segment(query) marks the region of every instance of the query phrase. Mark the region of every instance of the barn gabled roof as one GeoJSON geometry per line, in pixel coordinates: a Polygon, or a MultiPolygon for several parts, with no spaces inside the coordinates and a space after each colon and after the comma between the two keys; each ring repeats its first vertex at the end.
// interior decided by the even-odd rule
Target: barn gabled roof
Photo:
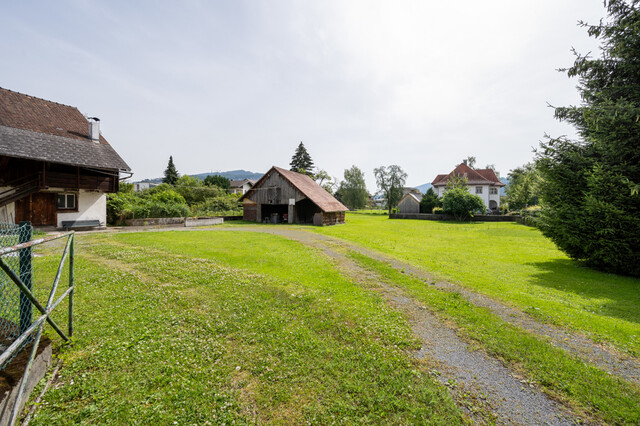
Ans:
{"type": "Polygon", "coordinates": [[[334,212],[347,211],[347,208],[313,180],[309,176],[274,166],[257,181],[239,200],[241,201],[246,198],[250,198],[261,186],[267,178],[275,172],[279,173],[282,177],[319,207],[324,212],[334,212]]]}
{"type": "Polygon", "coordinates": [[[437,176],[432,183],[433,186],[445,186],[449,177],[454,175],[458,176],[467,177],[467,184],[481,184],[495,186],[506,186],[497,177],[495,173],[492,169],[474,169],[463,163],[461,163],[450,173],[446,175],[442,174],[438,175],[437,176]]]}
{"type": "Polygon", "coordinates": [[[0,155],[65,164],[123,171],[132,170],[100,134],[99,141],[92,141],[89,135],[89,122],[77,108],[0,88],[0,155]]]}
{"type": "Polygon", "coordinates": [[[408,197],[419,203],[421,202],[421,200],[415,193],[411,192],[406,194],[405,194],[399,202],[399,203],[401,202],[408,197]]]}

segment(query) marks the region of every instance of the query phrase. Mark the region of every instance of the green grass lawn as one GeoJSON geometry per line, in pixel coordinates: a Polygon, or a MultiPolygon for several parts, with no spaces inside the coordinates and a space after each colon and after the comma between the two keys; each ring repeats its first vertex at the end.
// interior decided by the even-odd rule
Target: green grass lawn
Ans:
{"type": "Polygon", "coordinates": [[[380,262],[358,253],[350,252],[350,256],[363,267],[376,272],[378,276],[391,285],[403,288],[416,300],[420,301],[445,319],[454,322],[460,335],[473,339],[490,354],[504,360],[527,377],[530,382],[538,383],[551,394],[584,413],[594,415],[600,421],[619,424],[636,424],[640,419],[640,390],[638,386],[611,375],[556,347],[545,338],[537,336],[505,322],[485,308],[476,306],[462,298],[459,293],[445,291],[434,288],[415,276],[404,274],[386,263],[380,262]]]}
{"type": "MultiPolygon", "coordinates": [[[[137,233],[133,234],[79,236],[77,246],[74,344],[59,347],[64,364],[60,382],[48,391],[32,422],[36,424],[106,423],[111,424],[151,424],[338,423],[458,424],[467,422],[446,390],[429,375],[429,366],[412,358],[406,351],[417,346],[402,315],[388,308],[380,296],[347,280],[316,252],[299,244],[272,235],[216,232],[137,233]]],[[[36,258],[36,274],[42,281],[57,268],[58,255],[49,254],[36,258]]],[[[65,310],[54,315],[64,325],[65,310]]]]}
{"type": "MultiPolygon", "coordinates": [[[[378,293],[343,276],[324,256],[296,242],[273,235],[242,231],[229,232],[193,231],[78,236],[77,251],[76,333],[73,345],[58,345],[64,364],[61,382],[48,392],[35,420],[36,424],[65,423],[278,423],[418,423],[457,424],[467,422],[448,392],[430,376],[428,361],[416,361],[408,353],[418,347],[403,316],[389,308],[378,293]]],[[[387,219],[382,215],[348,214],[346,225],[323,228],[298,226],[294,228],[336,236],[406,261],[435,275],[512,304],[537,317],[610,342],[632,354],[638,355],[640,280],[596,272],[568,259],[535,229],[510,223],[454,223],[387,219]]],[[[551,345],[547,340],[510,325],[483,308],[468,303],[457,294],[438,290],[365,255],[349,254],[358,263],[419,300],[458,328],[460,334],[509,364],[527,378],[597,422],[636,423],[640,420],[640,392],[638,386],[610,375],[551,345]]],[[[45,276],[54,274],[59,256],[47,252],[36,260],[38,289],[45,276]]],[[[64,309],[55,315],[60,324],[66,324],[64,309]]],[[[243,223],[229,227],[270,227],[243,223]]]]}
{"type": "Polygon", "coordinates": [[[347,225],[309,229],[324,234],[334,236],[389,255],[423,269],[442,279],[446,279],[516,306],[542,320],[583,332],[596,340],[604,340],[635,356],[640,354],[640,280],[596,271],[585,267],[581,263],[570,260],[536,229],[513,223],[462,223],[409,220],[391,220],[384,216],[361,214],[347,214],[347,225]]]}

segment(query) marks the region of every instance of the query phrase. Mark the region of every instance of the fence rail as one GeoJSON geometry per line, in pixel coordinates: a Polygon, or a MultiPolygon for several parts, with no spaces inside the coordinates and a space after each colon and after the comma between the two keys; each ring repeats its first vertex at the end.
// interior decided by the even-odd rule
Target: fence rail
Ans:
{"type": "Polygon", "coordinates": [[[31,368],[37,353],[45,322],[49,324],[65,341],[69,341],[73,333],[74,254],[75,233],[73,231],[36,239],[32,239],[32,228],[30,222],[23,222],[18,225],[8,224],[0,224],[0,347],[0,370],[4,368],[8,363],[30,343],[33,343],[28,361],[20,383],[20,387],[13,408],[9,424],[14,425],[21,409],[31,368]],[[46,304],[42,304],[33,293],[32,247],[66,237],[67,241],[46,304]],[[68,337],[59,326],[50,316],[56,307],[67,297],[69,298],[68,311],[68,337]],[[69,280],[68,287],[58,298],[54,300],[67,260],[69,265],[69,280]],[[38,318],[33,320],[33,307],[39,312],[38,318]]]}

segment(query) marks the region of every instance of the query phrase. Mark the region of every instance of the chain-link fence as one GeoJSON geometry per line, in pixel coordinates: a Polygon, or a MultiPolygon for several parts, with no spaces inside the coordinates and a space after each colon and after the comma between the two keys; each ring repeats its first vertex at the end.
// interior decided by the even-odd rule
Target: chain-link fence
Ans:
{"type": "MultiPolygon", "coordinates": [[[[29,222],[24,222],[19,225],[0,223],[0,370],[4,369],[21,351],[26,351],[25,346],[32,343],[29,355],[11,411],[10,420],[3,414],[0,420],[3,424],[15,425],[18,415],[29,392],[27,385],[46,321],[66,342],[73,333],[74,232],[67,232],[36,239],[32,239],[32,228],[29,222]],[[45,302],[40,291],[34,293],[33,285],[32,247],[65,237],[67,241],[53,282],[50,286],[49,295],[45,302]],[[68,337],[61,328],[50,316],[54,309],[68,297],[68,337]],[[55,297],[68,258],[68,287],[56,300],[55,297]]],[[[42,286],[40,290],[46,291],[46,287],[42,286]]]]}
{"type": "MultiPolygon", "coordinates": [[[[5,352],[14,341],[32,325],[32,307],[31,303],[20,290],[7,274],[0,272],[0,353],[5,352]]],[[[31,252],[31,247],[16,251],[1,256],[5,262],[21,279],[31,290],[33,279],[31,252]]],[[[0,248],[5,248],[28,242],[32,237],[32,228],[30,223],[26,222],[19,225],[4,223],[0,223],[0,248]]],[[[0,365],[0,371],[27,345],[33,340],[33,330],[28,337],[13,354],[14,355],[0,365]]]]}

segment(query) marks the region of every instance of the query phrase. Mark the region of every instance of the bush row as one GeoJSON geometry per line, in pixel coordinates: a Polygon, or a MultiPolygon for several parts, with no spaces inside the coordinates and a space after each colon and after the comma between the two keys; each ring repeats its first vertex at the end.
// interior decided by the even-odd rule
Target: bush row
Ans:
{"type": "Polygon", "coordinates": [[[107,221],[111,224],[121,224],[127,219],[178,217],[198,217],[242,214],[242,209],[238,202],[238,194],[229,194],[223,189],[213,186],[204,186],[199,180],[186,176],[179,179],[176,186],[162,184],[150,189],[139,192],[133,192],[133,187],[123,186],[124,191],[108,195],[107,202],[107,221]]]}

